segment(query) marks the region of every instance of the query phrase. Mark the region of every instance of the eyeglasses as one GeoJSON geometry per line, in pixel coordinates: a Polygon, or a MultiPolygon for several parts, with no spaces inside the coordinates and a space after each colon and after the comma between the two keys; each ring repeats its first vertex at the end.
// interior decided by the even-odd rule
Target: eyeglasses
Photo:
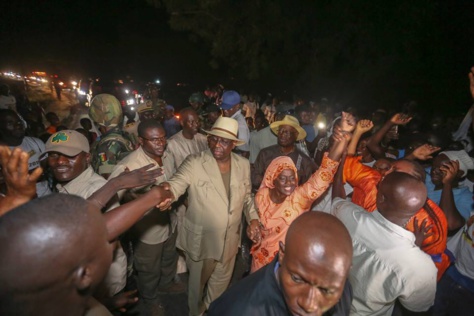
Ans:
{"type": "Polygon", "coordinates": [[[215,144],[219,143],[221,146],[226,147],[230,146],[234,141],[232,140],[227,139],[219,137],[213,136],[208,136],[209,143],[210,142],[215,144]]]}
{"type": "Polygon", "coordinates": [[[162,137],[150,139],[140,136],[140,138],[141,138],[151,143],[155,144],[166,143],[167,140],[166,137],[162,137]]]}

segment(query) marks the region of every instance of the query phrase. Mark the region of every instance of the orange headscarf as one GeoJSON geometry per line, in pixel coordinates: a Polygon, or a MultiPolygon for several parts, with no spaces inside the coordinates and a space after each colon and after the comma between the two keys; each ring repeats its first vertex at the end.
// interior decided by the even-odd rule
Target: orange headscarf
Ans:
{"type": "Polygon", "coordinates": [[[298,175],[296,167],[292,159],[287,156],[280,156],[271,161],[265,172],[261,185],[259,189],[267,188],[272,189],[274,188],[274,183],[273,185],[274,180],[278,177],[283,170],[289,169],[294,171],[296,179],[296,183],[298,183],[298,175]]]}

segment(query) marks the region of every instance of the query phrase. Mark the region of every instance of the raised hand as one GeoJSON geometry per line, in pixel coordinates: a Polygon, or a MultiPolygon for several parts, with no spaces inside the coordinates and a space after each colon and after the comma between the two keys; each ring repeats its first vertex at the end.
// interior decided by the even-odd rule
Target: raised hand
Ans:
{"type": "Polygon", "coordinates": [[[442,148],[435,146],[433,146],[429,144],[423,144],[415,149],[412,153],[413,156],[417,159],[425,161],[426,160],[433,158],[432,154],[440,150],[442,148]]]}
{"type": "Polygon", "coordinates": [[[29,154],[16,147],[12,152],[7,146],[0,146],[0,163],[2,166],[2,172],[7,189],[7,195],[21,200],[28,201],[36,196],[36,182],[41,176],[43,172],[41,167],[36,168],[30,175],[28,167],[29,154]]]}
{"type": "Polygon", "coordinates": [[[150,164],[143,167],[130,171],[127,169],[117,177],[113,179],[121,189],[129,189],[137,187],[140,187],[152,184],[157,180],[155,179],[163,175],[163,171],[161,168],[150,170],[149,169],[156,165],[150,164]]]}
{"type": "Polygon", "coordinates": [[[440,168],[440,169],[443,173],[442,183],[445,184],[450,184],[454,182],[458,177],[459,169],[459,161],[455,160],[456,161],[449,161],[443,164],[440,168]]]}
{"type": "Polygon", "coordinates": [[[412,117],[402,113],[396,113],[390,120],[390,122],[397,125],[404,125],[411,121],[412,117]]]}
{"type": "Polygon", "coordinates": [[[354,116],[351,114],[346,112],[342,112],[342,116],[340,121],[340,125],[342,132],[346,132],[350,133],[354,130],[356,126],[356,122],[354,116]]]}
{"type": "Polygon", "coordinates": [[[363,134],[369,131],[373,128],[374,125],[372,121],[370,120],[359,120],[357,123],[355,130],[355,133],[363,134]]]}

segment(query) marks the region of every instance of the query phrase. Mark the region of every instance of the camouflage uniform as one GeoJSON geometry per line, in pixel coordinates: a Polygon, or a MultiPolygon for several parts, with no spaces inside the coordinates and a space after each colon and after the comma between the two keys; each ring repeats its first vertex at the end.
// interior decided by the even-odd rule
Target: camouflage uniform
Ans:
{"type": "Polygon", "coordinates": [[[123,131],[126,132],[134,147],[135,148],[139,147],[138,146],[138,128],[139,122],[132,122],[125,125],[124,124],[123,131]]]}
{"type": "Polygon", "coordinates": [[[106,174],[110,174],[118,162],[134,150],[134,146],[126,133],[123,132],[117,127],[108,132],[92,145],[91,153],[92,157],[92,166],[97,173],[101,175],[106,174]]]}
{"type": "Polygon", "coordinates": [[[93,144],[91,149],[92,161],[92,166],[95,172],[101,175],[110,174],[117,163],[129,153],[134,150],[134,146],[127,133],[123,132],[120,127],[123,119],[122,110],[120,103],[114,96],[107,94],[99,94],[92,99],[89,111],[89,115],[94,122],[102,126],[107,127],[108,131],[98,140],[93,144]]]}

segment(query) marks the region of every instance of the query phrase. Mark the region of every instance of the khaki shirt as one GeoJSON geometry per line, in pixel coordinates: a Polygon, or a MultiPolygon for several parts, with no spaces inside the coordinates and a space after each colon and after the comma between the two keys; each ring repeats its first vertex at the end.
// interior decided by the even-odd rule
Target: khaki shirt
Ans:
{"type": "Polygon", "coordinates": [[[188,139],[183,136],[182,131],[181,131],[171,137],[168,141],[166,152],[173,161],[174,163],[174,168],[177,170],[184,160],[190,155],[198,153],[204,150],[208,149],[207,137],[199,133],[195,135],[193,139],[188,139]]]}
{"type": "MultiPolygon", "coordinates": [[[[140,241],[147,244],[156,244],[161,243],[167,240],[170,234],[170,221],[169,217],[171,217],[171,226],[173,230],[176,226],[176,221],[175,216],[171,216],[168,212],[163,212],[156,208],[152,208],[140,221],[135,224],[134,230],[139,236],[140,241]]],[[[131,171],[150,164],[156,165],[150,169],[160,168],[157,162],[151,158],[143,151],[142,147],[139,148],[120,161],[115,167],[110,176],[109,180],[119,175],[127,168],[131,171]]],[[[169,179],[174,172],[172,160],[171,161],[166,153],[162,156],[163,165],[162,167],[164,174],[156,179],[154,184],[157,185],[169,179]]],[[[130,190],[131,192],[140,193],[144,193],[150,190],[151,185],[135,188],[130,190]]],[[[125,192],[123,190],[119,192],[119,197],[122,197],[125,192]]]]}

